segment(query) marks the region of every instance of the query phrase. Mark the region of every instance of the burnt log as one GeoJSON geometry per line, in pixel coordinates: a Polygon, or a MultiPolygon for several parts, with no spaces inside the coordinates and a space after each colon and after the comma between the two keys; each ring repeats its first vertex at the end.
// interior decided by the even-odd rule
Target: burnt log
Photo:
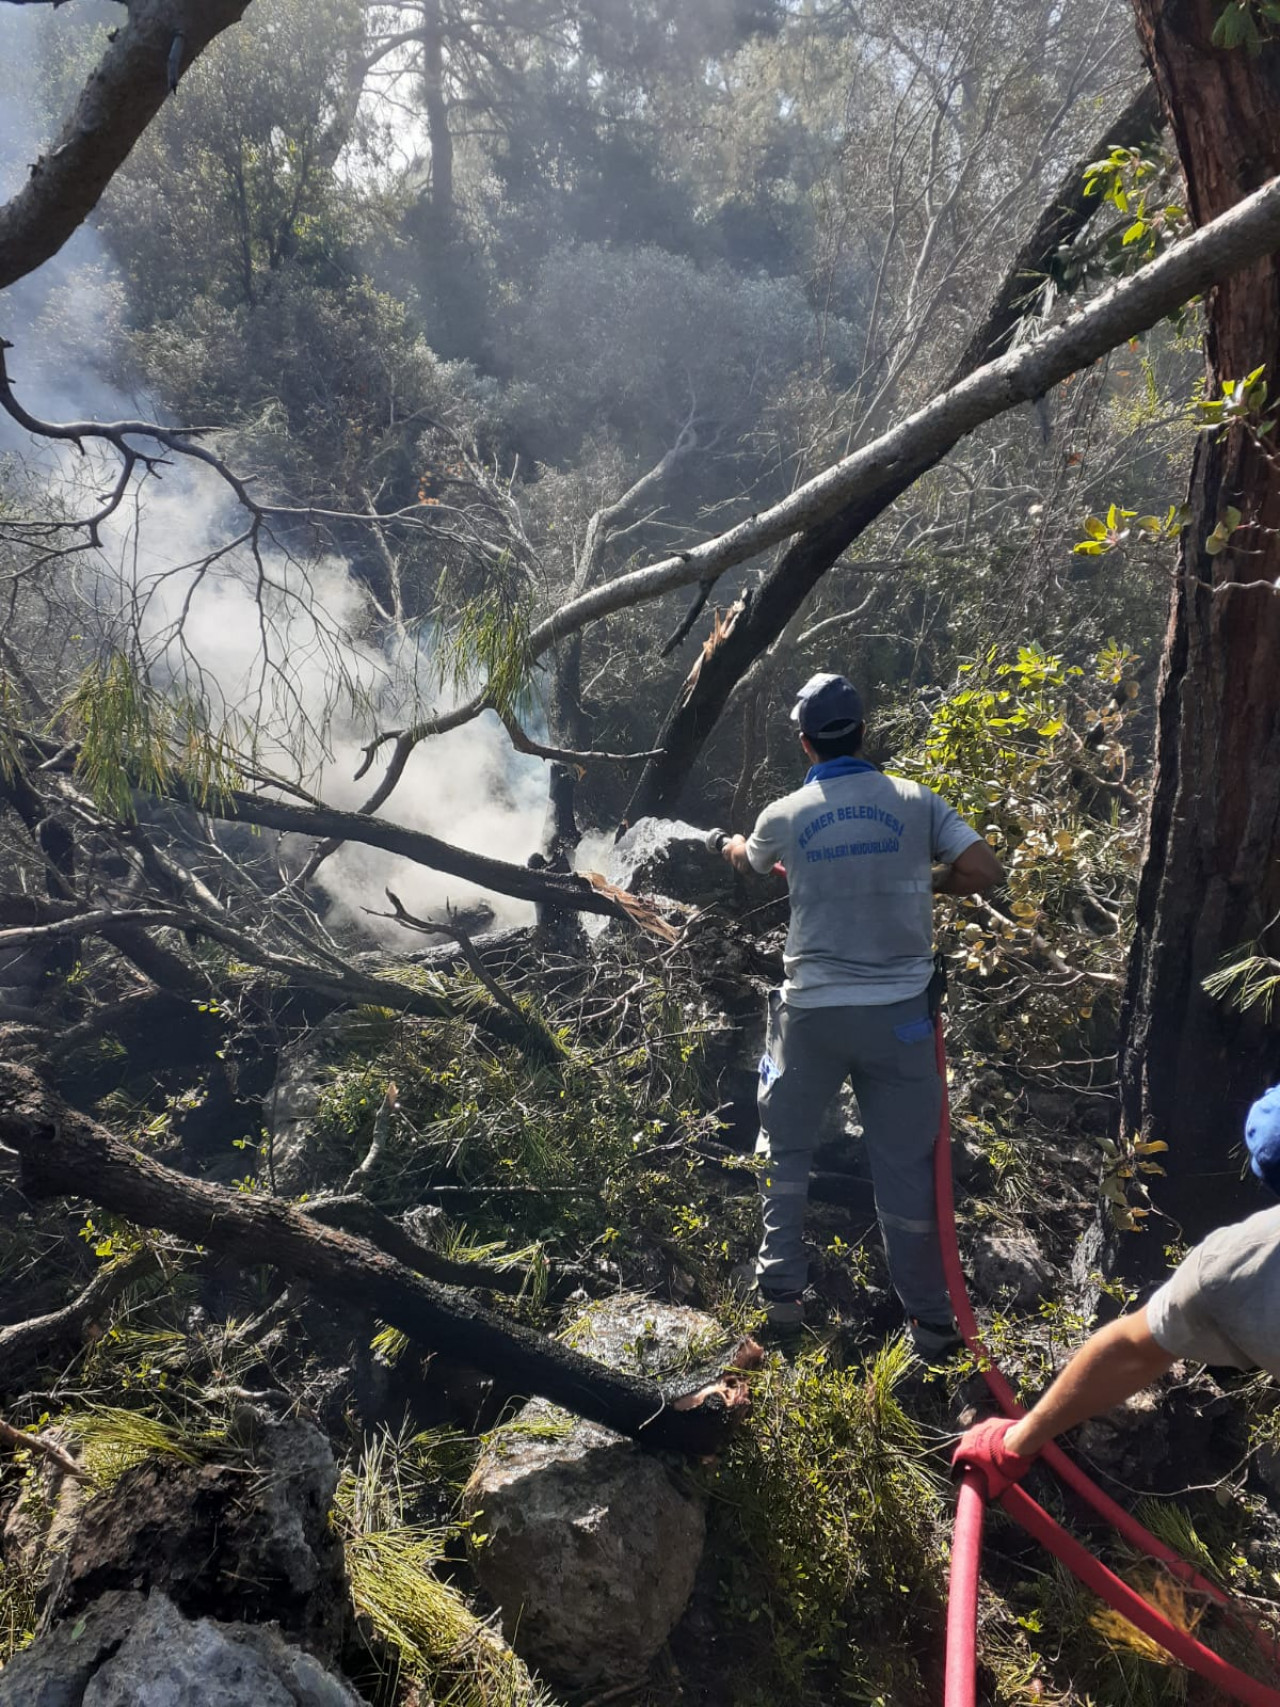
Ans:
{"type": "Polygon", "coordinates": [[[501,1380],[509,1388],[541,1397],[651,1447],[704,1454],[725,1444],[737,1406],[713,1390],[696,1403],[653,1382],[613,1370],[482,1306],[468,1294],[414,1273],[368,1241],[319,1225],[304,1212],[278,1200],[244,1195],[178,1173],[137,1152],[85,1115],[66,1106],[27,1068],[0,1062],[0,1140],[22,1156],[22,1188],[32,1197],[74,1196],[86,1199],[141,1226],[161,1229],[246,1264],[273,1268],[350,1308],[365,1309],[422,1345],[501,1380]]]}

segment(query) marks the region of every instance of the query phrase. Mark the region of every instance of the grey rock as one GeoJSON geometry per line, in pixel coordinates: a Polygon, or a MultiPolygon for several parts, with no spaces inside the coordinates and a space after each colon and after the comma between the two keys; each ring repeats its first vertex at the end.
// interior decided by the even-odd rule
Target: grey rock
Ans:
{"type": "Polygon", "coordinates": [[[1041,1253],[1030,1238],[986,1235],[977,1240],[971,1259],[975,1289],[980,1297],[988,1301],[999,1301],[1017,1308],[1026,1308],[1036,1303],[1042,1296],[1051,1295],[1060,1284],[1057,1272],[1041,1253]]]}
{"type": "Polygon", "coordinates": [[[249,1707],[364,1707],[361,1698],[311,1656],[289,1645],[274,1630],[184,1617],[167,1597],[157,1591],[146,1597],[132,1591],[110,1591],[73,1620],[64,1621],[0,1671],[0,1707],[249,1707]]]}
{"type": "Polygon", "coordinates": [[[745,889],[725,860],[706,848],[706,830],[682,821],[645,818],[638,820],[610,850],[605,875],[614,883],[635,894],[655,894],[698,907],[718,905],[732,911],[741,910],[745,889]]]}
{"type": "Polygon", "coordinates": [[[270,1618],[318,1652],[336,1652],[347,1616],[348,1598],[342,1546],[328,1520],[338,1476],[328,1441],[310,1422],[278,1421],[254,1412],[251,1436],[245,1440],[252,1465],[208,1463],[194,1466],[170,1459],[151,1459],[130,1470],[84,1508],[51,1577],[41,1610],[41,1630],[75,1615],[108,1590],[127,1588],[159,1589],[184,1611],[216,1614],[230,1620],[270,1618]]]}
{"type": "MultiPolygon", "coordinates": [[[[700,1495],[679,1478],[679,1467],[611,1432],[536,1399],[524,1408],[513,1425],[495,1432],[468,1485],[465,1507],[476,1520],[473,1558],[478,1579],[500,1608],[504,1633],[519,1655],[548,1676],[570,1687],[627,1682],[642,1676],[687,1606],[705,1541],[705,1513],[700,1495]]],[[[614,1366],[661,1374],[702,1362],[723,1335],[712,1319],[692,1310],[625,1296],[596,1306],[569,1331],[572,1344],[614,1366]]]]}
{"type": "Polygon", "coordinates": [[[580,1352],[608,1366],[657,1379],[703,1365],[720,1350],[729,1348],[730,1338],[713,1318],[702,1312],[636,1294],[620,1294],[597,1303],[578,1314],[564,1336],[580,1352]]]}

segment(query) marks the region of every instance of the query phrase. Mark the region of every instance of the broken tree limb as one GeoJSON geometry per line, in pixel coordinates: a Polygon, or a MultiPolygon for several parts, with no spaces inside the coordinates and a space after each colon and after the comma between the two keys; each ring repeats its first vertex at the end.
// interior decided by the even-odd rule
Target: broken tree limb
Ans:
{"type": "Polygon", "coordinates": [[[30,1433],[16,1428],[0,1418],[0,1443],[15,1449],[23,1449],[33,1451],[44,1456],[61,1472],[77,1480],[86,1481],[91,1479],[88,1472],[67,1455],[58,1444],[40,1435],[30,1433]]]}
{"type": "Polygon", "coordinates": [[[525,1289],[528,1278],[516,1269],[499,1270],[486,1264],[450,1259],[424,1245],[397,1222],[379,1210],[363,1195],[353,1194],[309,1201],[301,1206],[312,1220],[365,1238],[409,1269],[448,1286],[493,1290],[518,1296],[525,1289]]]}
{"type": "Polygon", "coordinates": [[[488,1310],[463,1292],[453,1291],[411,1271],[366,1240],[320,1226],[304,1213],[278,1200],[236,1193],[177,1173],[136,1152],[92,1120],[61,1103],[29,1069],[0,1062],[0,1140],[21,1154],[23,1187],[30,1196],[81,1196],[142,1226],[158,1227],[244,1263],[272,1267],[349,1307],[367,1310],[419,1343],[486,1373],[517,1391],[534,1394],[652,1447],[706,1454],[725,1444],[729,1410],[713,1398],[690,1410],[676,1410],[673,1398],[652,1382],[616,1371],[488,1310]]]}
{"type": "Polygon", "coordinates": [[[127,19],[109,38],[107,47],[83,86],[74,109],[53,146],[33,164],[21,188],[0,210],[0,291],[54,256],[93,210],[109,182],[171,92],[170,58],[176,41],[180,43],[176,69],[183,74],[218,35],[239,20],[251,0],[128,0],[127,19]]]}
{"type": "Polygon", "coordinates": [[[464,850],[423,832],[356,812],[320,806],[306,806],[236,791],[227,791],[206,802],[187,802],[207,816],[337,842],[354,841],[383,850],[498,892],[519,898],[620,918],[630,917],[626,910],[580,875],[538,871],[464,850]]]}
{"type": "Polygon", "coordinates": [[[408,929],[430,934],[445,933],[453,938],[469,970],[488,993],[496,1006],[504,1010],[525,1041],[525,1053],[552,1063],[562,1060],[564,1052],[541,1020],[521,1007],[485,967],[470,935],[460,922],[454,909],[449,908],[446,921],[438,923],[418,919],[407,912],[399,898],[388,888],[385,892],[394,909],[392,914],[370,913],[374,917],[391,918],[408,929]]]}
{"type": "Polygon", "coordinates": [[[390,1139],[394,1117],[398,1109],[398,1091],[395,1083],[389,1083],[375,1116],[372,1139],[366,1155],[347,1180],[343,1191],[349,1193],[361,1189],[376,1167],[390,1139]]]}
{"type": "MultiPolygon", "coordinates": [[[[848,548],[930,465],[904,466],[898,477],[852,498],[838,515],[796,538],[756,591],[750,612],[706,666],[692,692],[674,703],[658,736],[663,755],[647,764],[627,807],[626,820],[671,812],[694,764],[739,681],[784,632],[818,582],[848,548]]],[[[1005,350],[1061,248],[1079,236],[1099,206],[1098,199],[1084,196],[1087,165],[1117,148],[1136,146],[1158,134],[1162,120],[1153,84],[1146,82],[1119,115],[1105,127],[1086,153],[1065,172],[1015,256],[978,327],[974,331],[946,386],[950,391],[1005,350]]]]}
{"type": "Polygon", "coordinates": [[[688,551],[618,577],[570,601],[530,631],[529,652],[536,657],[558,639],[600,617],[726,571],[799,533],[824,526],[851,504],[933,467],[966,434],[1018,404],[1035,401],[1063,380],[1155,324],[1215,284],[1280,246],[1280,178],[1274,180],[1098,297],[1061,325],[987,364],[932,399],[875,440],[803,483],[775,504],[688,551]]]}
{"type": "MultiPolygon", "coordinates": [[[[923,473],[937,464],[967,434],[1010,408],[1043,396],[1061,381],[1151,327],[1195,296],[1280,246],[1280,181],[1273,181],[1039,338],[954,379],[951,385],[886,433],[793,490],[785,499],[701,544],[572,596],[529,632],[528,651],[533,660],[598,619],[696,583],[712,583],[729,570],[798,535],[752,599],[751,611],[702,672],[696,691],[672,713],[660,742],[664,756],[648,764],[626,813],[628,821],[669,808],[741,673],[776,639],[815,584],[851,542],[923,473]]],[[[489,703],[483,690],[461,708],[395,733],[392,759],[364,810],[375,811],[393,791],[417,742],[476,717],[489,703]]],[[[982,341],[988,350],[999,341],[1019,299],[1014,280],[984,322],[982,341]]],[[[1042,216],[1043,230],[1061,243],[1065,218],[1042,216]]],[[[1028,261],[1021,251],[1015,265],[1024,276],[1028,261]]],[[[368,749],[366,770],[382,740],[368,749]]]]}
{"type": "MultiPolygon", "coordinates": [[[[243,790],[225,789],[204,797],[175,776],[157,796],[185,806],[207,818],[247,824],[336,843],[353,840],[512,897],[625,919],[633,916],[581,874],[537,870],[466,850],[427,833],[371,816],[367,810],[347,811],[315,802],[284,800],[243,790]]],[[[46,769],[72,774],[79,758],[79,748],[28,736],[23,744],[26,752],[46,769]]],[[[173,923],[177,909],[139,909],[130,916],[135,922],[173,923]]],[[[214,935],[212,924],[198,926],[214,935]]],[[[185,902],[189,909],[195,900],[189,896],[185,902]]],[[[45,935],[60,934],[49,927],[45,935]]]]}
{"type": "Polygon", "coordinates": [[[1089,166],[1117,149],[1130,149],[1155,140],[1165,125],[1155,84],[1146,77],[1129,102],[1094,141],[1088,151],[1068,167],[1017,251],[981,322],[972,335],[950,377],[953,384],[1004,350],[1049,275],[1054,257],[1081,234],[1100,207],[1100,197],[1085,195],[1089,166]]]}
{"type": "Polygon", "coordinates": [[[160,1261],[152,1249],[144,1249],[104,1267],[75,1299],[58,1310],[0,1329],[0,1386],[11,1375],[83,1336],[86,1330],[101,1319],[114,1301],[132,1284],[156,1271],[160,1261]]]}

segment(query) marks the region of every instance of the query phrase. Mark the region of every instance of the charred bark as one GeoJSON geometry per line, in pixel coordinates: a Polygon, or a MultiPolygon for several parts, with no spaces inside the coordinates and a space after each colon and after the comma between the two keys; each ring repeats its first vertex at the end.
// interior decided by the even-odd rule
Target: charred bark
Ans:
{"type": "Polygon", "coordinates": [[[311,1200],[304,1205],[305,1213],[318,1223],[363,1237],[406,1267],[444,1285],[474,1289],[487,1289],[518,1296],[525,1289],[526,1279],[518,1270],[499,1270],[483,1263],[454,1260],[428,1248],[361,1194],[346,1194],[336,1197],[311,1200]]]}
{"type": "Polygon", "coordinates": [[[705,1453],[725,1443],[732,1408],[712,1398],[688,1408],[652,1382],[615,1371],[483,1307],[470,1296],[418,1275],[367,1241],[320,1226],[300,1210],[277,1200],[239,1194],[177,1173],[136,1152],[87,1117],[61,1104],[28,1069],[0,1062],[0,1140],[21,1154],[23,1189],[31,1196],[73,1195],[87,1199],[142,1226],[159,1227],[244,1264],[270,1266],[351,1308],[365,1309],[424,1345],[501,1380],[506,1387],[537,1395],[653,1447],[705,1453]]]}
{"type": "MultiPolygon", "coordinates": [[[[1233,1155],[1245,1106],[1280,1074],[1280,1034],[1258,1009],[1243,1014],[1206,996],[1201,981],[1240,949],[1280,954],[1280,595],[1267,586],[1280,578],[1280,474],[1268,446],[1237,426],[1221,438],[1200,438],[1158,689],[1157,753],[1150,821],[1122,1024],[1121,1063],[1122,1117],[1126,1131],[1169,1143],[1168,1178],[1153,1190],[1154,1201],[1192,1237],[1257,1203],[1233,1155]],[[1210,554],[1207,543],[1230,505],[1243,515],[1225,550],[1210,554]]],[[[1280,43],[1268,42],[1258,54],[1213,47],[1214,0],[1135,0],[1139,34],[1175,136],[1197,225],[1222,213],[1280,169],[1280,43]]],[[[1273,394],[1280,369],[1280,263],[1273,255],[1222,283],[1205,300],[1208,395],[1265,363],[1273,394]]]]}

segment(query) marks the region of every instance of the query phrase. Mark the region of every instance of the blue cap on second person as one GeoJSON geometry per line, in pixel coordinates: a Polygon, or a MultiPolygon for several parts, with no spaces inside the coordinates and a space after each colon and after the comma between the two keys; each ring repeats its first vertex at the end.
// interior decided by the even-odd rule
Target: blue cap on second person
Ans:
{"type": "Polygon", "coordinates": [[[835,739],[850,732],[865,719],[859,692],[845,676],[822,672],[812,677],[800,690],[790,716],[805,736],[835,739]]]}
{"type": "Polygon", "coordinates": [[[1265,1092],[1251,1107],[1246,1117],[1245,1138],[1254,1174],[1273,1191],[1280,1195],[1280,1084],[1265,1092]]]}

